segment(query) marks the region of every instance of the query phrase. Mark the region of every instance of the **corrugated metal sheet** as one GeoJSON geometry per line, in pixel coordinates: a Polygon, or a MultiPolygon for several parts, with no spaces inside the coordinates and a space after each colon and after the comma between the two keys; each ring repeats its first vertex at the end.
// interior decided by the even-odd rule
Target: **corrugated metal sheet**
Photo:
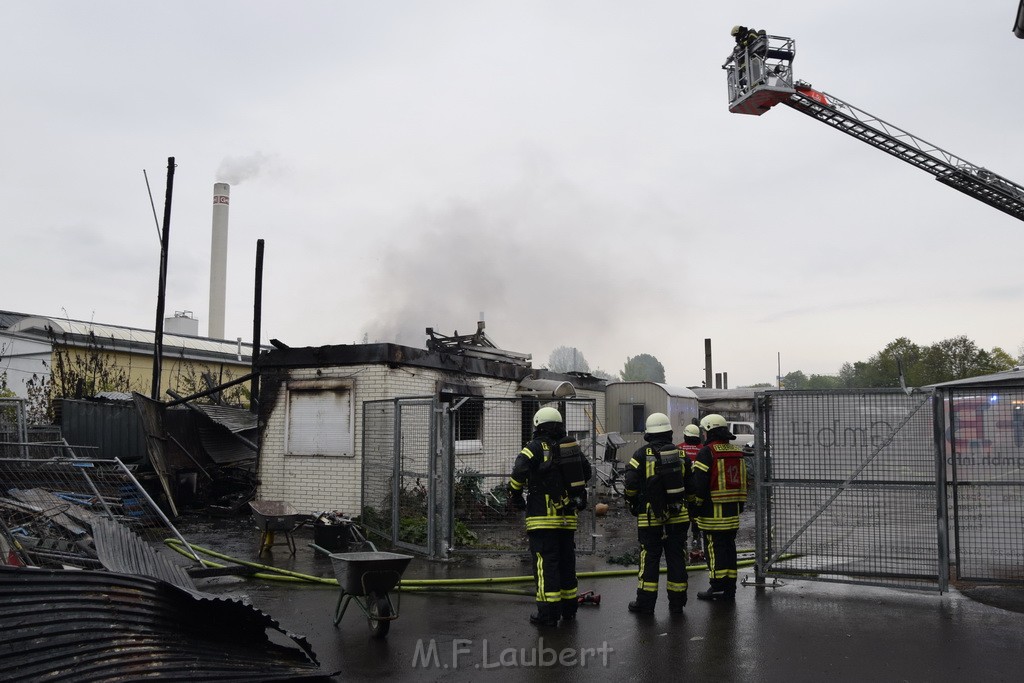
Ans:
{"type": "Polygon", "coordinates": [[[0,311],[0,330],[4,330],[13,325],[28,317],[28,315],[9,311],[0,311]]]}
{"type": "Polygon", "coordinates": [[[248,410],[223,406],[194,403],[192,405],[204,414],[212,421],[223,426],[233,433],[240,433],[257,430],[257,416],[248,410]]]}
{"type": "Polygon", "coordinates": [[[145,435],[139,415],[133,402],[98,401],[62,399],[60,408],[61,430],[64,439],[73,446],[87,446],[91,448],[77,450],[76,454],[81,457],[116,458],[128,464],[142,463],[147,460],[145,435]]]}
{"type": "Polygon", "coordinates": [[[186,590],[195,591],[196,585],[185,568],[172,562],[167,558],[159,554],[147,543],[127,527],[113,520],[97,518],[91,524],[97,555],[103,567],[112,572],[156,578],[186,590]]]}
{"type": "MultiPolygon", "coordinates": [[[[220,465],[230,465],[255,460],[256,451],[234,437],[222,427],[213,425],[207,426],[199,425],[197,429],[204,450],[211,460],[220,465]]],[[[257,437],[252,435],[253,440],[257,437]]]]}
{"type": "Polygon", "coordinates": [[[104,572],[31,569],[0,566],[0,671],[4,681],[68,680],[78,682],[136,681],[151,678],[194,681],[327,681],[307,640],[283,630],[273,618],[240,602],[192,594],[157,579],[104,572]],[[267,630],[285,634],[295,646],[276,644],[269,639],[267,630]]]}
{"type": "MultiPolygon", "coordinates": [[[[155,342],[155,331],[75,320],[31,316],[20,319],[9,326],[10,332],[52,329],[55,335],[71,335],[82,338],[94,337],[103,341],[111,340],[133,347],[152,347],[155,342]]],[[[239,346],[237,342],[173,334],[165,332],[163,336],[163,345],[165,349],[172,348],[181,349],[199,354],[238,358],[239,346]]],[[[250,363],[252,345],[244,342],[241,345],[242,362],[250,363]]]]}

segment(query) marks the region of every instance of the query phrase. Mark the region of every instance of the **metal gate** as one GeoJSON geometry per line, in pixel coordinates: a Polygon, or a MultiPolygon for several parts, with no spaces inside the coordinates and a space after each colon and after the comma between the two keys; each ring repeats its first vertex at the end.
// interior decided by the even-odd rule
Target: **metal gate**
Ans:
{"type": "Polygon", "coordinates": [[[1000,386],[947,390],[944,403],[947,420],[943,431],[944,441],[945,469],[949,483],[950,504],[953,510],[953,536],[956,577],[963,580],[1016,583],[1024,583],[1024,386],[1000,386]]]}
{"type": "MultiPolygon", "coordinates": [[[[506,506],[505,489],[514,458],[532,435],[532,416],[540,405],[536,399],[461,397],[447,403],[426,397],[364,402],[363,411],[362,521],[367,530],[385,542],[433,557],[444,557],[454,553],[522,553],[527,548],[522,514],[506,506]]],[[[595,399],[565,399],[557,402],[570,435],[575,437],[594,467],[596,450],[595,399]]],[[[596,521],[590,506],[579,513],[578,552],[591,553],[596,546],[596,521]]]]}
{"type": "Polygon", "coordinates": [[[946,500],[942,485],[943,473],[935,426],[939,403],[932,392],[891,390],[862,391],[774,391],[757,394],[755,404],[757,423],[754,503],[757,507],[755,538],[757,579],[788,577],[863,584],[945,590],[948,582],[946,500]]]}

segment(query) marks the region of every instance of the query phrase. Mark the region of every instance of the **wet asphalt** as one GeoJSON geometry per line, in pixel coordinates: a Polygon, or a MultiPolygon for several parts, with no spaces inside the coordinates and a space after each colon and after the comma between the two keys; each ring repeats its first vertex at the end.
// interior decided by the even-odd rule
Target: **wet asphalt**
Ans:
{"type": "MultiPolygon", "coordinates": [[[[707,588],[706,572],[690,571],[689,602],[682,615],[670,615],[663,593],[653,616],[637,616],[625,610],[635,591],[634,577],[580,578],[580,590],[600,594],[600,604],[581,606],[576,622],[540,630],[527,622],[534,605],[530,596],[473,592],[392,594],[399,611],[385,639],[372,638],[365,615],[352,604],[336,627],[333,623],[339,588],[227,577],[200,580],[200,590],[243,599],[275,618],[286,629],[303,635],[311,642],[324,672],[339,681],[380,679],[453,681],[500,680],[620,680],[641,679],[733,681],[1019,681],[1024,632],[1024,599],[1020,588],[982,587],[965,594],[955,590],[945,594],[811,581],[788,581],[775,588],[740,586],[735,604],[709,603],[695,599],[697,591],[707,588]]],[[[258,557],[259,532],[245,520],[184,520],[177,525],[187,540],[224,554],[316,576],[334,577],[331,560],[310,547],[313,532],[307,527],[295,531],[296,555],[280,544],[258,557]]],[[[445,563],[414,559],[404,574],[405,579],[526,575],[530,567],[524,556],[445,563]]],[[[626,570],[592,556],[580,556],[578,572],[626,570]]],[[[502,587],[530,591],[531,582],[502,587]]],[[[752,571],[740,568],[741,579],[753,580],[752,571]]]]}

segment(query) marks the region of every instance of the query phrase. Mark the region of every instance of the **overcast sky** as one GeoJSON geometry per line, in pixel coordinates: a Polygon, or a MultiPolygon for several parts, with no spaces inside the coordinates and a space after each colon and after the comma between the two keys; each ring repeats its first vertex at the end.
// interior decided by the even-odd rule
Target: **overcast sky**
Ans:
{"type": "Polygon", "coordinates": [[[175,157],[166,312],[192,310],[207,334],[213,183],[231,182],[226,337],[251,338],[256,241],[265,239],[262,336],[298,346],[385,341],[423,347],[428,325],[445,334],[472,332],[482,311],[492,340],[544,366],[555,346],[577,346],[593,368],[616,374],[629,356],[650,352],[664,364],[670,385],[699,385],[704,376],[704,338],[712,338],[715,372],[728,372],[730,387],[775,380],[776,371],[835,374],[844,362],[864,360],[899,336],[925,345],[958,335],[1016,354],[1023,340],[1022,222],[938,183],[930,175],[783,106],[758,117],[729,114],[723,64],[732,47],[731,25],[749,25],[796,39],[795,76],[977,165],[1024,184],[1023,43],[1011,33],[1018,0],[661,1],[532,1],[53,2],[9,0],[1,5],[0,201],[5,310],[154,329],[160,255],[159,238],[142,171],[148,174],[158,216],[163,216],[168,157],[175,157]]]}

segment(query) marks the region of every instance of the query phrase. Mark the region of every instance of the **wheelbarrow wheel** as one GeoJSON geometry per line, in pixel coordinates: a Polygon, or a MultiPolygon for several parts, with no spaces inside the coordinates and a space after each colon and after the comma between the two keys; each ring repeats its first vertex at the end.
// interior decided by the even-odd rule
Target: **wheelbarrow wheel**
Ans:
{"type": "Polygon", "coordinates": [[[389,601],[386,594],[382,595],[374,592],[367,595],[368,605],[368,623],[373,637],[378,638],[385,638],[389,631],[391,622],[391,610],[389,601]]]}

